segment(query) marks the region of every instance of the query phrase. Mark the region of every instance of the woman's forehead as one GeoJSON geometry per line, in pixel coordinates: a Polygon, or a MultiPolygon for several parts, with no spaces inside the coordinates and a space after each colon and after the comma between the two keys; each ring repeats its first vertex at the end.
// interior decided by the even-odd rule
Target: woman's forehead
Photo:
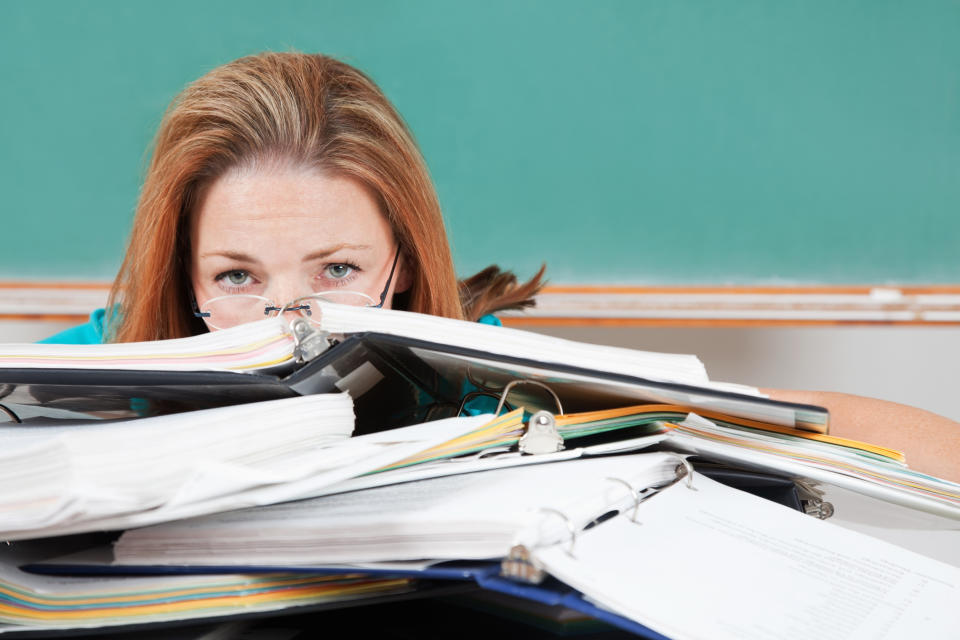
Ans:
{"type": "Polygon", "coordinates": [[[341,244],[375,247],[392,244],[393,234],[375,196],[361,183],[349,177],[331,175],[314,170],[285,168],[229,172],[216,180],[205,189],[191,220],[191,244],[202,253],[211,246],[238,244],[253,247],[267,242],[311,246],[341,244]]]}

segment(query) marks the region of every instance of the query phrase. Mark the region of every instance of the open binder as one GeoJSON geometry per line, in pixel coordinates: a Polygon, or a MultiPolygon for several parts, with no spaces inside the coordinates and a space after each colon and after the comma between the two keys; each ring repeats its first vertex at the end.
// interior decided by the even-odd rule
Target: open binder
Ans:
{"type": "MultiPolygon", "coordinates": [[[[132,580],[142,589],[161,594],[174,591],[191,574],[211,576],[218,584],[248,583],[255,586],[260,575],[278,576],[278,580],[308,585],[311,594],[322,595],[321,585],[331,584],[342,590],[346,605],[361,603],[352,594],[362,596],[364,588],[378,598],[382,588],[404,590],[404,586],[426,591],[425,596],[435,593],[438,584],[471,583],[486,589],[510,590],[510,585],[498,579],[499,565],[485,561],[467,562],[458,560],[451,564],[434,568],[402,569],[394,567],[384,569],[298,566],[290,562],[285,569],[266,566],[221,566],[214,568],[161,568],[137,567],[132,571],[141,577],[132,580]]],[[[525,504],[534,505],[544,499],[561,507],[582,527],[611,509],[618,509],[633,502],[633,496],[603,478],[604,468],[650,490],[670,484],[687,469],[675,454],[629,455],[608,461],[589,460],[571,462],[579,470],[576,481],[568,475],[574,470],[564,466],[568,463],[502,470],[492,473],[510,475],[497,483],[499,490],[489,503],[486,513],[502,513],[498,501],[513,491],[512,486],[517,479],[527,479],[529,488],[538,487],[536,495],[527,495],[525,504]],[[537,482],[546,477],[565,482],[566,491],[552,497],[551,485],[537,482]]],[[[113,594],[96,581],[89,581],[90,597],[85,600],[78,586],[67,600],[71,606],[62,611],[53,602],[44,623],[58,625],[58,614],[65,617],[64,627],[84,611],[105,626],[138,622],[119,604],[126,599],[118,585],[122,573],[131,573],[130,568],[93,563],[78,571],[75,563],[73,574],[99,575],[114,581],[113,594]],[[111,596],[116,598],[116,607],[111,607],[111,596]]],[[[0,567],[0,579],[7,575],[24,599],[2,603],[3,584],[0,580],[0,620],[31,617],[27,584],[42,583],[42,579],[0,567]]],[[[482,545],[499,553],[508,547],[514,524],[524,531],[529,524],[523,507],[516,505],[510,509],[511,518],[496,526],[503,533],[502,544],[482,545]]],[[[461,495],[460,478],[442,478],[429,483],[447,486],[446,495],[455,502],[461,495]]],[[[564,594],[562,586],[549,583],[530,592],[540,599],[556,599],[564,594]]],[[[206,600],[200,599],[197,610],[192,610],[187,602],[177,601],[176,609],[185,618],[203,617],[206,600]]],[[[56,574],[63,570],[64,562],[27,564],[32,573],[56,574]]],[[[384,487],[384,491],[415,497],[418,493],[414,484],[407,483],[399,487],[384,487]]],[[[472,474],[469,479],[479,492],[487,488],[486,474],[472,474]]],[[[457,559],[457,545],[450,548],[448,559],[457,559]]],[[[401,518],[411,514],[399,508],[396,512],[401,518]]],[[[429,494],[433,500],[439,487],[434,485],[429,494]]],[[[347,498],[356,499],[361,492],[355,492],[347,498]]],[[[566,590],[573,603],[576,594],[566,590]]],[[[538,529],[534,533],[539,536],[547,533],[538,529]]],[[[50,592],[36,597],[50,598],[50,592]]],[[[562,538],[566,529],[557,531],[562,538]]]]}
{"type": "MultiPolygon", "coordinates": [[[[324,328],[306,324],[306,334],[286,326],[281,318],[187,339],[135,345],[85,345],[70,357],[58,357],[57,345],[0,345],[0,402],[16,414],[18,405],[48,412],[60,410],[112,417],[150,415],[336,391],[349,391],[355,400],[358,435],[379,429],[384,425],[401,426],[460,414],[465,399],[483,403],[482,396],[499,396],[506,383],[519,378],[547,383],[570,412],[646,403],[681,405],[822,433],[828,430],[828,414],[822,407],[771,401],[744,387],[710,382],[694,357],[650,353],[555,339],[534,333],[397,311],[328,305],[324,307],[324,328]]],[[[530,386],[516,390],[512,404],[553,410],[553,400],[530,386]]]]}

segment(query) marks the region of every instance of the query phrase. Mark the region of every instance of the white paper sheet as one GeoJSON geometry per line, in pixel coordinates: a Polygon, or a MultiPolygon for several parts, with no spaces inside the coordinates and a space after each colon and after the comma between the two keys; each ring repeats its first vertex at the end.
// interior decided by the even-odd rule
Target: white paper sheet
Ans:
{"type": "Polygon", "coordinates": [[[674,639],[753,640],[776,638],[780,640],[847,640],[885,638],[954,638],[960,627],[960,569],[727,487],[695,473],[693,491],[681,483],[642,503],[635,524],[623,514],[579,535],[571,556],[563,545],[535,549],[535,556],[550,573],[586,594],[593,601],[674,639]]]}

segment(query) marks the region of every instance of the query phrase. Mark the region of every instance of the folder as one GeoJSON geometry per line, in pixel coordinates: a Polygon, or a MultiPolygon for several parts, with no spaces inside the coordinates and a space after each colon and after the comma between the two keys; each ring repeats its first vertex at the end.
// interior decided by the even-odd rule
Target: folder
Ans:
{"type": "Polygon", "coordinates": [[[863,451],[850,454],[852,450],[822,448],[815,450],[759,433],[751,438],[743,438],[735,431],[719,428],[712,421],[692,414],[684,420],[670,425],[671,433],[668,441],[673,449],[739,467],[802,479],[810,486],[838,487],[889,503],[900,505],[939,516],[960,521],[960,484],[914,471],[895,459],[877,457],[863,451]]]}

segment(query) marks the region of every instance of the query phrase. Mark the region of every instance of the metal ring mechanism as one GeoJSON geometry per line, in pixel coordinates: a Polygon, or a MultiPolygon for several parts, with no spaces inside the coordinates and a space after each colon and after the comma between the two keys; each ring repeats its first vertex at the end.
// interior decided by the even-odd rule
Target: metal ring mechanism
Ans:
{"type": "Polygon", "coordinates": [[[565,523],[570,534],[570,540],[569,547],[566,553],[572,557],[577,535],[576,529],[568,517],[560,511],[549,507],[541,507],[537,511],[548,513],[559,516],[565,523]]]}
{"type": "Polygon", "coordinates": [[[526,380],[519,379],[510,381],[504,388],[494,415],[499,415],[505,403],[511,389],[516,386],[523,384],[537,386],[547,390],[552,397],[557,407],[558,415],[563,415],[563,408],[558,396],[548,385],[534,380],[526,380]]]}
{"type": "Polygon", "coordinates": [[[637,517],[639,506],[641,501],[637,490],[627,481],[617,477],[606,477],[605,480],[621,483],[626,486],[630,494],[634,501],[633,508],[633,513],[630,519],[632,523],[637,523],[637,517]]]}
{"type": "MultiPolygon", "coordinates": [[[[488,391],[481,390],[479,391],[473,391],[466,394],[462,398],[456,414],[457,416],[461,416],[468,402],[478,397],[488,397],[499,400],[501,396],[496,393],[488,391]]],[[[506,405],[508,412],[515,410],[509,403],[504,403],[497,407],[499,408],[495,415],[499,415],[499,409],[506,405]]]]}
{"type": "Polygon", "coordinates": [[[0,410],[7,414],[14,422],[18,424],[22,424],[22,420],[18,417],[16,413],[4,405],[0,403],[0,410]]]}
{"type": "Polygon", "coordinates": [[[692,463],[690,463],[688,459],[684,457],[678,457],[679,463],[676,468],[677,478],[678,481],[684,478],[686,479],[686,485],[689,490],[697,491],[696,487],[693,486],[693,479],[694,469],[692,463]]]}

